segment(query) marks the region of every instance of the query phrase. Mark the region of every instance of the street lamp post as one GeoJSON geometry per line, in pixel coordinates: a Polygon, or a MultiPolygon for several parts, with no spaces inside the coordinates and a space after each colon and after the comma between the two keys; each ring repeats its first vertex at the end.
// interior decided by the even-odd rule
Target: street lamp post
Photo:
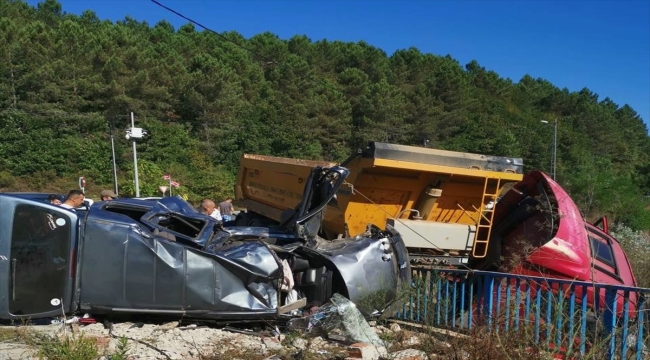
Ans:
{"type": "Polygon", "coordinates": [[[114,137],[113,132],[114,128],[112,119],[111,121],[110,119],[110,125],[109,123],[110,131],[111,150],[112,156],[112,167],[113,173],[114,191],[116,195],[119,195],[118,190],[117,172],[116,165],[115,147],[114,142],[114,137]]]}
{"type": "Polygon", "coordinates": [[[553,123],[549,123],[549,121],[545,120],[541,120],[541,123],[553,125],[554,129],[553,142],[552,165],[552,179],[556,181],[556,175],[557,153],[557,133],[558,121],[556,118],[553,123]]]}
{"type": "Polygon", "coordinates": [[[138,170],[137,159],[136,144],[136,140],[141,139],[146,135],[147,135],[147,131],[140,128],[136,128],[134,122],[134,115],[131,111],[131,129],[127,130],[126,137],[127,140],[133,140],[133,147],[134,169],[134,173],[135,193],[136,197],[140,197],[139,185],[138,170]]]}

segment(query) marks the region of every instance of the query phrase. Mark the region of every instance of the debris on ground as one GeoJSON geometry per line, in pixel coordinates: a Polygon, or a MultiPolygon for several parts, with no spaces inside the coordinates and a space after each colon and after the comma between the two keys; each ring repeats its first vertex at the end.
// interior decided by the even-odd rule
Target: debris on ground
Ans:
{"type": "Polygon", "coordinates": [[[357,342],[367,343],[377,346],[382,346],[386,345],[372,329],[354,303],[339,294],[334,294],[329,302],[320,307],[312,314],[305,317],[289,320],[288,327],[293,330],[311,332],[321,332],[327,335],[330,339],[339,341],[352,343],[357,342]]]}

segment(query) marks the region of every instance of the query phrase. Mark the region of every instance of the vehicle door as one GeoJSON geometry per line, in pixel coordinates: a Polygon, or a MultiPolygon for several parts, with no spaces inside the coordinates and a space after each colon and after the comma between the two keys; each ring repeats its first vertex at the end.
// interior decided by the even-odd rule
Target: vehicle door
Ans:
{"type": "Polygon", "coordinates": [[[13,196],[0,194],[0,286],[3,294],[0,298],[0,319],[29,318],[33,319],[57,316],[74,309],[73,298],[76,241],[78,232],[78,215],[74,212],[57,206],[13,196]]]}
{"type": "Polygon", "coordinates": [[[294,214],[283,223],[280,227],[286,227],[295,234],[296,238],[307,240],[315,238],[319,232],[327,205],[334,199],[338,190],[349,175],[349,170],[339,166],[335,166],[330,168],[317,168],[313,169],[305,185],[301,202],[296,209],[294,214]]]}
{"type": "MultiPolygon", "coordinates": [[[[586,224],[592,253],[593,278],[596,282],[615,285],[631,287],[636,287],[636,281],[629,262],[627,256],[617,240],[609,234],[590,224],[586,224]]],[[[624,304],[624,298],[629,298],[629,310],[633,312],[635,310],[637,299],[636,293],[632,291],[627,294],[623,291],[619,289],[617,299],[617,313],[621,314],[624,304]]],[[[606,301],[604,293],[601,293],[599,301],[601,305],[606,301]]]]}
{"type": "Polygon", "coordinates": [[[604,283],[628,286],[636,286],[636,282],[625,253],[616,239],[594,226],[588,225],[587,227],[591,250],[592,250],[592,262],[593,266],[600,274],[600,278],[594,279],[604,283]]]}

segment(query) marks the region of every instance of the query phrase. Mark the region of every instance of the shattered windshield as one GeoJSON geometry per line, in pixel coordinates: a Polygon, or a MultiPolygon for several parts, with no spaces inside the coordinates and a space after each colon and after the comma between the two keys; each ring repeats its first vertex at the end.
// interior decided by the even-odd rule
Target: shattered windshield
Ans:
{"type": "Polygon", "coordinates": [[[212,235],[212,230],[216,224],[214,220],[208,216],[198,213],[191,205],[181,198],[175,197],[167,197],[156,201],[155,203],[141,219],[142,222],[156,229],[158,234],[163,233],[163,236],[173,235],[177,239],[179,238],[188,240],[202,247],[206,244],[212,235]]]}

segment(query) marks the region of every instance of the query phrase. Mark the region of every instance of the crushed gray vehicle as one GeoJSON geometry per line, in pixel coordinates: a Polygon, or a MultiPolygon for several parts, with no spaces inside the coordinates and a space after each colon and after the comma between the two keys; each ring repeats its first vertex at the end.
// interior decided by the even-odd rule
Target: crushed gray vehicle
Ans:
{"type": "Polygon", "coordinates": [[[343,167],[315,168],[306,183],[304,197],[296,209],[287,214],[287,220],[279,227],[225,227],[211,217],[200,214],[185,201],[174,196],[156,200],[119,199],[96,203],[85,211],[72,211],[15,195],[0,195],[0,319],[41,318],[77,313],[89,313],[95,315],[143,315],[170,316],[219,321],[277,319],[288,315],[297,308],[323,304],[337,292],[357,303],[366,312],[381,311],[394,297],[400,283],[410,284],[410,270],[407,252],[399,234],[391,229],[384,231],[370,224],[366,234],[352,238],[323,240],[318,234],[325,209],[349,173],[343,167]]]}

